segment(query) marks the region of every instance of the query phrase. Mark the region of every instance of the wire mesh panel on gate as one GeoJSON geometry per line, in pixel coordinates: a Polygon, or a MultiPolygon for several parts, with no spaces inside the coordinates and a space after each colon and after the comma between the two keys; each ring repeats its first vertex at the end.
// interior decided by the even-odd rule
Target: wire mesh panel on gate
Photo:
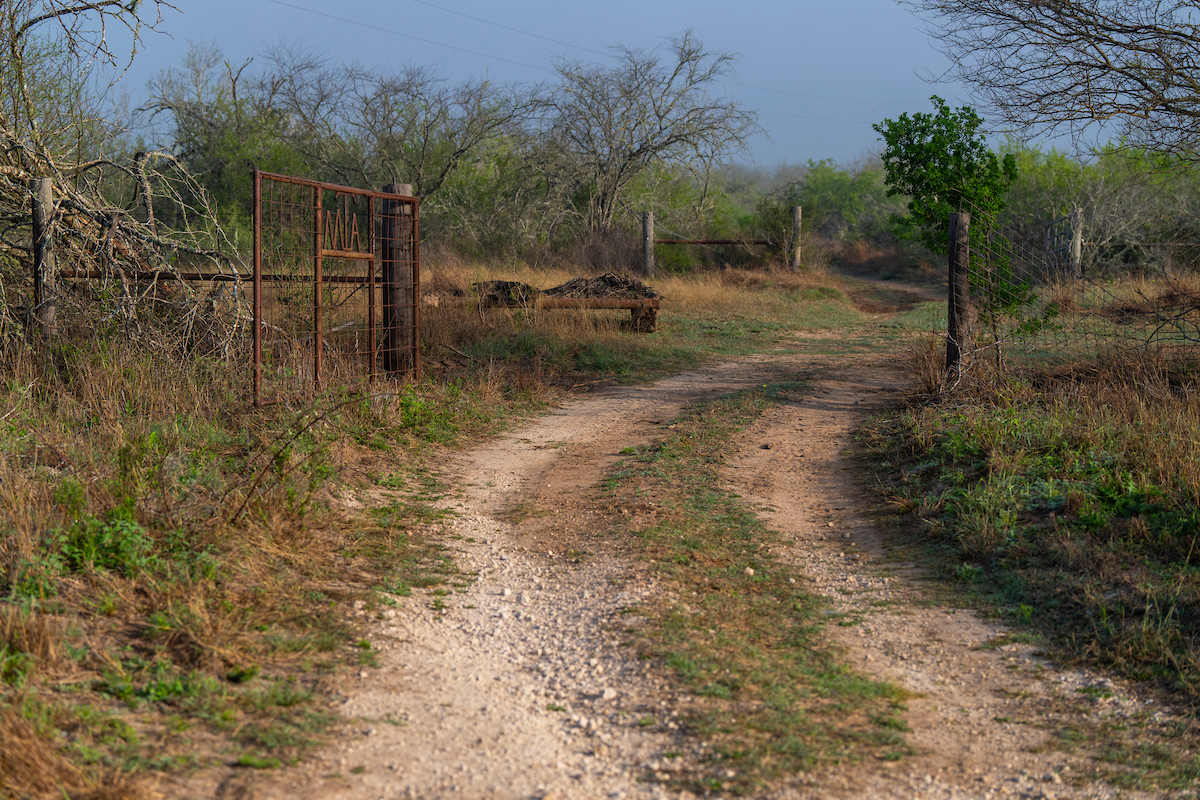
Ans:
{"type": "Polygon", "coordinates": [[[254,389],[256,404],[288,397],[304,397],[335,387],[352,388],[380,377],[412,374],[419,366],[419,267],[418,202],[415,198],[255,172],[254,389]]]}

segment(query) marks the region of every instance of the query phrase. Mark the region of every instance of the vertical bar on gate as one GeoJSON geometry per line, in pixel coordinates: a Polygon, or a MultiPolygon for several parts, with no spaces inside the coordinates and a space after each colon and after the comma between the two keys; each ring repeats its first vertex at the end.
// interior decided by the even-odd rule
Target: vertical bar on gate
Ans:
{"type": "Polygon", "coordinates": [[[412,311],[413,328],[411,337],[412,347],[412,373],[414,377],[420,374],[420,350],[419,335],[420,327],[419,252],[419,197],[412,202],[412,244],[411,248],[412,260],[411,270],[412,284],[412,311]]]}
{"type": "Polygon", "coordinates": [[[377,199],[376,195],[370,195],[368,201],[367,218],[366,222],[368,239],[368,245],[373,256],[370,262],[368,278],[368,339],[369,381],[374,382],[377,376],[377,346],[376,331],[375,278],[379,265],[380,256],[375,227],[375,204],[377,199]]]}
{"type": "Polygon", "coordinates": [[[314,262],[313,295],[314,345],[314,387],[319,392],[323,386],[321,380],[323,351],[322,310],[322,265],[322,226],[321,187],[313,186],[314,222],[314,240],[313,244],[314,262]]]}
{"type": "Polygon", "coordinates": [[[256,407],[261,406],[262,360],[262,322],[261,318],[262,310],[261,290],[262,242],[261,175],[256,168],[253,172],[253,309],[253,394],[256,407]]]}

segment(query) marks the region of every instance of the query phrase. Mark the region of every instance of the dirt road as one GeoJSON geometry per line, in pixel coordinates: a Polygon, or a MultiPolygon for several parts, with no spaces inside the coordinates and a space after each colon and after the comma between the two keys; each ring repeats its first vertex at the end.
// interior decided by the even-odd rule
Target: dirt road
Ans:
{"type": "MultiPolygon", "coordinates": [[[[1048,744],[1058,721],[1086,727],[1114,720],[1152,719],[1165,713],[1131,687],[1086,672],[1058,669],[1023,644],[1006,642],[1004,628],[973,613],[927,602],[929,593],[911,567],[885,559],[882,536],[868,516],[870,495],[857,483],[846,458],[854,426],[896,394],[904,377],[880,355],[823,360],[782,354],[703,369],[643,387],[600,391],[466,454],[447,468],[462,488],[447,535],[462,570],[479,576],[468,588],[431,603],[429,596],[405,598],[397,614],[378,622],[371,638],[381,652],[381,667],[364,670],[346,686],[339,710],[349,720],[344,737],[306,764],[263,778],[232,777],[217,795],[271,798],[637,798],[692,797],[664,783],[672,771],[704,751],[676,722],[678,700],[662,667],[636,658],[618,643],[619,614],[662,589],[644,564],[612,544],[598,550],[590,536],[602,502],[591,490],[627,447],[651,442],[686,405],[754,385],[766,367],[819,371],[816,389],[802,400],[774,409],[731,444],[725,476],[730,488],[765,507],[764,516],[787,542],[779,556],[792,560],[854,625],[829,627],[856,668],[901,684],[914,694],[905,717],[915,755],[896,761],[847,764],[785,779],[755,795],[766,798],[988,798],[1151,797],[1093,781],[1094,761],[1048,744]]],[[[653,514],[651,502],[623,513],[653,514]]]]}

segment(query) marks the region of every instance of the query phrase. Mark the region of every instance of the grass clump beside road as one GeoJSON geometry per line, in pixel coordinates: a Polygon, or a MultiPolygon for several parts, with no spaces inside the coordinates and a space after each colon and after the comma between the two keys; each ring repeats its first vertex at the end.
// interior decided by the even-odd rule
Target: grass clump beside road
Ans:
{"type": "Polygon", "coordinates": [[[1001,613],[1042,632],[1061,654],[1114,668],[1130,677],[1153,680],[1192,698],[1200,691],[1200,501],[1200,373],[1193,368],[1149,361],[1108,361],[1101,370],[1085,366],[996,376],[934,402],[888,415],[869,434],[872,459],[883,465],[885,483],[939,551],[948,577],[988,598],[1001,613]]]}
{"type": "MultiPolygon", "coordinates": [[[[436,592],[461,576],[442,550],[422,533],[443,514],[433,504],[444,491],[433,468],[446,448],[487,435],[583,384],[646,379],[728,354],[769,351],[788,346],[788,330],[823,325],[814,308],[862,321],[829,276],[731,272],[655,283],[668,300],[659,335],[635,336],[618,330],[621,312],[548,312],[525,316],[510,310],[428,309],[423,356],[430,369],[418,382],[381,386],[378,394],[329,396],[254,409],[247,396],[249,371],[236,355],[221,362],[149,336],[133,345],[117,329],[62,338],[41,350],[13,346],[2,354],[4,382],[0,387],[0,727],[4,735],[0,787],[9,794],[110,792],[136,798],[141,774],[154,771],[182,774],[211,764],[260,769],[294,761],[336,721],[328,710],[341,673],[376,664],[378,644],[364,639],[356,621],[385,610],[400,595],[436,592]],[[356,512],[341,498],[361,492],[380,495],[356,512]]],[[[505,277],[551,286],[568,276],[443,270],[436,282],[505,277]]],[[[446,603],[435,594],[426,603],[436,611],[446,603]]]]}
{"type": "Polygon", "coordinates": [[[672,425],[667,439],[624,460],[607,482],[608,488],[631,504],[648,495],[661,503],[659,522],[620,534],[634,537],[667,587],[666,602],[636,609],[650,621],[636,630],[644,654],[662,661],[697,699],[686,721],[713,746],[704,773],[685,779],[696,790],[727,790],[742,794],[774,776],[809,770],[819,765],[867,757],[899,759],[910,752],[903,736],[904,691],[851,670],[823,633],[825,602],[804,589],[795,569],[777,560],[770,551],[778,535],[764,527],[746,502],[721,488],[719,473],[729,438],[769,406],[805,392],[806,382],[792,375],[752,391],[697,406],[672,425]]]}

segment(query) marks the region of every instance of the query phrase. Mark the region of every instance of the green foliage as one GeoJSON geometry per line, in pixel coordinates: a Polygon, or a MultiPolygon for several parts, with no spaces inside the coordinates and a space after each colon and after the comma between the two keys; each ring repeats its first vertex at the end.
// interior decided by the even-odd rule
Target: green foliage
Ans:
{"type": "Polygon", "coordinates": [[[949,213],[966,211],[973,215],[972,231],[986,232],[1004,206],[1004,195],[1017,177],[1016,159],[1010,152],[998,157],[988,146],[981,130],[984,120],[970,107],[964,106],[953,112],[938,96],[932,96],[937,113],[902,114],[898,120],[887,120],[873,127],[887,143],[883,158],[889,195],[909,195],[908,215],[893,218],[902,236],[919,240],[935,253],[948,253],[947,222],[949,213]]]}
{"type": "Polygon", "coordinates": [[[86,517],[78,520],[58,537],[56,544],[67,568],[73,571],[111,570],[127,575],[134,575],[150,571],[157,563],[158,559],[154,552],[154,541],[136,518],[133,498],[128,498],[102,518],[86,517]]]}
{"type": "MultiPolygon", "coordinates": [[[[309,171],[307,161],[300,152],[285,136],[289,123],[287,115],[252,92],[242,79],[242,69],[235,70],[214,44],[193,44],[184,57],[182,69],[170,69],[159,75],[151,84],[151,106],[157,112],[169,112],[173,126],[174,149],[214,202],[223,226],[248,238],[251,213],[252,169],[302,175],[309,171]]],[[[182,198],[187,202],[201,202],[199,198],[182,198]]]]}
{"type": "Polygon", "coordinates": [[[1168,409],[1136,399],[1126,408],[1110,408],[1100,401],[1081,410],[1080,387],[1070,385],[1068,398],[1012,398],[1029,392],[1018,384],[1002,388],[995,396],[974,397],[970,407],[939,408],[935,406],[891,415],[873,445],[877,460],[899,468],[886,479],[925,526],[926,536],[949,558],[942,568],[957,587],[987,599],[1004,615],[1037,629],[1072,657],[1086,655],[1133,677],[1160,679],[1193,696],[1200,688],[1200,657],[1191,631],[1200,619],[1200,514],[1195,505],[1195,488],[1181,470],[1161,465],[1166,452],[1195,437],[1190,417],[1182,430],[1168,409]]]}

